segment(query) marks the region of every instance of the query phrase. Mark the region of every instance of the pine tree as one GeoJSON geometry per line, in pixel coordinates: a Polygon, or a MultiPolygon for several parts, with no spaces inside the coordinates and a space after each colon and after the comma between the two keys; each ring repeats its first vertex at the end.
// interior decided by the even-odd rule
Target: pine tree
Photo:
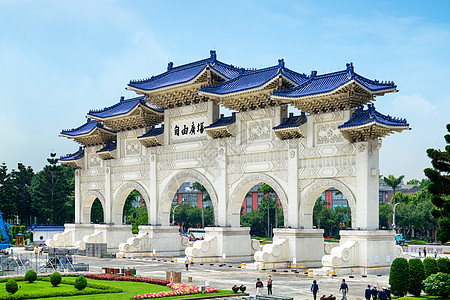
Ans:
{"type": "Polygon", "coordinates": [[[11,173],[11,178],[14,191],[13,197],[17,207],[17,213],[19,217],[21,224],[30,224],[30,219],[32,208],[32,204],[31,193],[30,188],[32,179],[34,175],[34,171],[30,166],[26,167],[22,163],[18,163],[18,169],[16,170],[13,169],[11,173]]]}
{"type": "Polygon", "coordinates": [[[3,214],[3,219],[6,220],[10,219],[14,219],[17,213],[17,206],[13,199],[14,192],[13,183],[12,185],[11,175],[8,171],[7,167],[4,162],[0,167],[0,210],[3,214]]]}
{"type": "MultiPolygon", "coordinates": [[[[443,243],[444,243],[450,240],[450,134],[447,134],[444,137],[448,145],[446,146],[444,151],[432,149],[428,149],[427,153],[431,160],[433,168],[428,168],[424,170],[425,175],[429,178],[431,182],[428,186],[428,190],[431,194],[431,200],[435,206],[432,212],[433,216],[437,218],[439,227],[436,233],[437,239],[443,243]]],[[[447,124],[447,131],[450,133],[450,124],[447,124]]]]}

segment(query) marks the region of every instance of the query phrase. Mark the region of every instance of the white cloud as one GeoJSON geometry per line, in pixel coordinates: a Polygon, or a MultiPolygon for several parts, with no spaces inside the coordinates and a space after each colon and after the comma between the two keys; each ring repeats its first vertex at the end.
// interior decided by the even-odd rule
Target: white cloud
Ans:
{"type": "Polygon", "coordinates": [[[437,110],[435,106],[428,100],[424,97],[416,93],[408,95],[400,95],[395,98],[391,103],[395,114],[404,115],[404,114],[409,115],[432,115],[437,114],[437,110]]]}

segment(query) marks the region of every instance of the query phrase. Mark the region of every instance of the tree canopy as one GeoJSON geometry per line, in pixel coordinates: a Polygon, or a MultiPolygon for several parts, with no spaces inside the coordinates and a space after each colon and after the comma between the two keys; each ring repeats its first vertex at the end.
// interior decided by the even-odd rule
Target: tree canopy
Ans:
{"type": "MultiPolygon", "coordinates": [[[[439,227],[436,234],[437,239],[444,243],[450,240],[450,134],[445,134],[444,138],[447,144],[444,151],[429,148],[427,151],[428,157],[431,158],[431,163],[434,168],[426,168],[424,171],[425,175],[430,179],[430,183],[428,186],[428,190],[431,195],[431,200],[434,206],[432,213],[434,217],[438,218],[438,223],[439,227]]],[[[450,124],[447,124],[447,131],[450,133],[450,124]]]]}

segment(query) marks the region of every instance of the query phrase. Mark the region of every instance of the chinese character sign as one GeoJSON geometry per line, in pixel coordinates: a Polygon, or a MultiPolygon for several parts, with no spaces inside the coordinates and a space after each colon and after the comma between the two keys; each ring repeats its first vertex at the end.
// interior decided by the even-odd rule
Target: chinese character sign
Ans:
{"type": "Polygon", "coordinates": [[[207,126],[206,122],[206,118],[197,118],[195,119],[188,120],[173,122],[171,123],[170,134],[172,140],[177,140],[193,138],[197,138],[203,136],[205,133],[205,127],[207,126]]]}

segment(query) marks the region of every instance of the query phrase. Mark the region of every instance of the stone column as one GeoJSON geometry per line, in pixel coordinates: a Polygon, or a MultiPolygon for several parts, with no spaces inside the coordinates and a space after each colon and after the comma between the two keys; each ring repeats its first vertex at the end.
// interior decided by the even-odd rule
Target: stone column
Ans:
{"type": "Polygon", "coordinates": [[[158,222],[158,197],[157,166],[156,155],[155,153],[151,153],[150,158],[149,173],[150,171],[150,188],[149,195],[150,199],[148,199],[148,200],[150,204],[148,208],[149,211],[148,222],[150,224],[156,225],[158,222]]]}
{"type": "Polygon", "coordinates": [[[298,171],[299,173],[298,149],[297,144],[290,140],[289,142],[288,163],[288,181],[289,181],[287,193],[288,201],[288,207],[286,208],[283,207],[283,211],[288,213],[288,223],[284,225],[287,227],[298,228],[299,224],[299,203],[300,199],[299,184],[298,178],[299,176],[298,171]]]}
{"type": "MultiPolygon", "coordinates": [[[[218,184],[216,188],[217,195],[218,201],[218,206],[217,210],[220,214],[217,216],[218,224],[214,225],[225,226],[227,222],[227,202],[228,196],[227,173],[227,144],[225,143],[218,147],[218,154],[217,158],[218,164],[218,181],[217,179],[218,184]]],[[[238,226],[240,225],[240,219],[239,221],[238,226]]]]}
{"type": "Polygon", "coordinates": [[[111,183],[111,169],[108,165],[105,168],[105,173],[104,177],[105,183],[104,181],[105,189],[105,207],[103,207],[104,213],[104,222],[107,223],[113,223],[112,216],[112,205],[113,199],[111,183]]]}
{"type": "Polygon", "coordinates": [[[81,208],[81,189],[80,174],[81,170],[77,169],[76,171],[75,169],[75,223],[79,223],[78,224],[82,223],[81,208]]]}
{"type": "Polygon", "coordinates": [[[357,180],[356,201],[356,223],[354,229],[367,230],[371,230],[378,229],[379,225],[379,160],[378,141],[368,141],[356,143],[357,152],[356,157],[356,176],[357,180]]]}

